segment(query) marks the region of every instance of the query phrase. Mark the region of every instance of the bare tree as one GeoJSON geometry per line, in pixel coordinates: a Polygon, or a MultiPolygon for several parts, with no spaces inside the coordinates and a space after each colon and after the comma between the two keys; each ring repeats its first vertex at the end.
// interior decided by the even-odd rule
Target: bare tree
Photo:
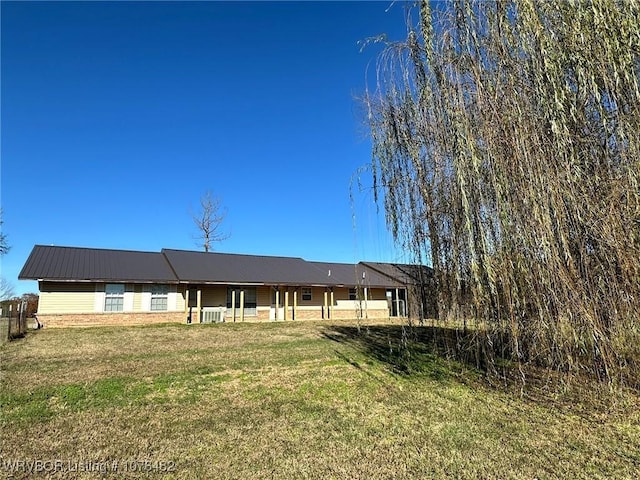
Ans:
{"type": "Polygon", "coordinates": [[[15,293],[13,285],[8,281],[4,278],[0,277],[0,301],[7,300],[13,298],[15,293]]]}
{"type": "MultiPolygon", "coordinates": [[[[14,296],[14,289],[13,285],[4,278],[0,276],[0,301],[9,299],[14,296]]],[[[10,247],[7,242],[6,235],[0,231],[0,256],[4,255],[9,251],[10,247]]],[[[0,208],[0,229],[3,223],[2,216],[2,211],[0,208]]]]}
{"type": "Polygon", "coordinates": [[[220,197],[212,196],[208,190],[200,199],[200,211],[192,216],[194,222],[199,233],[194,237],[198,242],[198,246],[203,248],[205,252],[213,251],[212,242],[220,242],[230,237],[230,235],[222,230],[221,226],[226,216],[226,210],[222,208],[220,197]]]}
{"type": "Polygon", "coordinates": [[[10,247],[7,242],[7,240],[6,235],[2,232],[2,228],[1,228],[3,223],[2,216],[2,211],[0,208],[0,255],[4,255],[5,254],[9,251],[10,247]]]}

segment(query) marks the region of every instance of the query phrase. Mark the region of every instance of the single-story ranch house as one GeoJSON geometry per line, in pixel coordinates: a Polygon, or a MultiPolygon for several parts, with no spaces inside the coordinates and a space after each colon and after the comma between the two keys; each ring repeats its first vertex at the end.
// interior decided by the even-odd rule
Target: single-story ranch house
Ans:
{"type": "Polygon", "coordinates": [[[39,321],[46,326],[125,324],[141,324],[158,322],[205,323],[211,322],[319,319],[376,318],[424,316],[425,307],[424,278],[431,275],[430,268],[388,263],[362,262],[355,264],[312,262],[297,258],[231,254],[164,249],[159,253],[151,252],[35,245],[18,278],[38,280],[40,292],[38,314],[39,321]]]}

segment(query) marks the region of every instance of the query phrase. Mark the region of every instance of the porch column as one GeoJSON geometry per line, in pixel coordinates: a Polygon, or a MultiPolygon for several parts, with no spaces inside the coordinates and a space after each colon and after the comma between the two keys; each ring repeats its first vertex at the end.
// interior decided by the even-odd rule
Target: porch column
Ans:
{"type": "Polygon", "coordinates": [[[403,288],[404,293],[405,291],[404,300],[404,311],[405,317],[409,317],[408,298],[408,292],[406,288],[403,288]]]}
{"type": "Polygon", "coordinates": [[[364,308],[365,318],[368,318],[368,308],[367,304],[368,296],[368,287],[364,287],[364,308]]]}
{"type": "Polygon", "coordinates": [[[188,287],[186,288],[185,289],[185,298],[184,311],[185,315],[188,314],[189,306],[189,295],[190,291],[188,287]]]}
{"type": "Polygon", "coordinates": [[[243,288],[240,292],[240,321],[243,322],[244,320],[244,312],[245,296],[245,292],[243,288]]]}
{"type": "Polygon", "coordinates": [[[292,320],[294,320],[296,319],[297,301],[297,288],[296,288],[293,293],[293,305],[292,320]]]}
{"type": "Polygon", "coordinates": [[[399,307],[400,305],[399,294],[399,290],[397,287],[395,290],[396,296],[395,294],[396,310],[396,316],[399,317],[400,315],[400,311],[399,307]]]}
{"type": "Polygon", "coordinates": [[[330,319],[333,318],[334,308],[334,294],[333,287],[330,292],[330,300],[329,313],[329,317],[330,319]]]}
{"type": "MultiPolygon", "coordinates": [[[[200,287],[197,290],[197,294],[196,298],[197,302],[197,323],[201,323],[201,318],[202,298],[202,291],[200,287]]],[[[193,320],[192,318],[192,322],[193,324],[193,320]]]]}
{"type": "Polygon", "coordinates": [[[288,288],[285,292],[284,297],[285,295],[284,304],[285,302],[284,315],[284,320],[286,321],[288,316],[289,300],[289,293],[288,288]]]}
{"type": "Polygon", "coordinates": [[[328,297],[326,289],[324,292],[323,305],[323,307],[322,318],[325,319],[328,317],[328,297]]]}
{"type": "Polygon", "coordinates": [[[236,289],[232,290],[232,317],[234,323],[236,320],[236,289]]]}
{"type": "Polygon", "coordinates": [[[279,320],[279,300],[280,302],[279,295],[279,289],[276,289],[275,292],[275,319],[276,321],[279,320]]]}

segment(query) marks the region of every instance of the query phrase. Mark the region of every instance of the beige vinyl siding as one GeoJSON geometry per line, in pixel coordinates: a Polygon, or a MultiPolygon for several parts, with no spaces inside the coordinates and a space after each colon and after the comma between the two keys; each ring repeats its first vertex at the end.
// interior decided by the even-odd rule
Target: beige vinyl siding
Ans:
{"type": "Polygon", "coordinates": [[[322,306],[324,301],[324,293],[326,289],[323,287],[299,287],[297,297],[298,305],[303,306],[322,306]],[[311,300],[303,300],[303,289],[308,289],[306,288],[311,288],[311,300]]]}
{"type": "Polygon", "coordinates": [[[133,298],[133,311],[143,311],[142,305],[143,289],[144,289],[143,285],[138,285],[138,284],[133,286],[134,297],[133,298]]]}
{"type": "MultiPolygon", "coordinates": [[[[151,312],[152,284],[135,284],[134,287],[133,312],[151,312]]],[[[184,311],[184,288],[176,286],[175,284],[160,284],[168,286],[167,305],[167,311],[184,311]]]]}
{"type": "Polygon", "coordinates": [[[125,289],[123,307],[123,312],[129,312],[134,311],[134,285],[130,284],[125,284],[125,289]]]}
{"type": "Polygon", "coordinates": [[[368,299],[371,300],[386,300],[386,289],[382,288],[369,288],[367,294],[368,299]]]}
{"type": "Polygon", "coordinates": [[[270,307],[272,300],[272,288],[269,286],[257,286],[256,289],[256,301],[258,307],[270,307]]]}
{"type": "Polygon", "coordinates": [[[333,289],[334,295],[334,300],[336,301],[349,300],[349,288],[341,287],[336,287],[333,289]]]}
{"type": "Polygon", "coordinates": [[[177,287],[175,284],[171,284],[167,287],[169,288],[168,292],[167,303],[167,311],[181,311],[184,309],[178,307],[178,300],[177,287]]]}
{"type": "Polygon", "coordinates": [[[202,307],[209,307],[226,306],[227,286],[204,286],[202,290],[202,307]]]}
{"type": "Polygon", "coordinates": [[[91,313],[95,311],[95,284],[91,283],[61,282],[42,282],[40,288],[40,293],[38,309],[38,313],[42,314],[63,313],[91,313]]]}
{"type": "Polygon", "coordinates": [[[184,311],[185,309],[185,287],[181,285],[178,285],[176,291],[177,289],[176,298],[176,311],[184,311]]]}

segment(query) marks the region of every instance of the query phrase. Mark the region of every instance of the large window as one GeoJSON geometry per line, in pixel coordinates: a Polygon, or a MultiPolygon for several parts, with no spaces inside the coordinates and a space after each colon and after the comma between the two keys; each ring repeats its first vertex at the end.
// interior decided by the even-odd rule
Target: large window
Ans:
{"type": "Polygon", "coordinates": [[[240,301],[241,291],[244,291],[244,316],[257,316],[257,296],[255,287],[228,287],[227,294],[227,309],[233,308],[233,292],[235,292],[235,308],[240,309],[240,301]]]}
{"type": "Polygon", "coordinates": [[[355,288],[349,288],[349,300],[357,300],[357,289],[355,288]]]}
{"type": "Polygon", "coordinates": [[[124,302],[125,284],[105,284],[105,299],[104,312],[118,312],[123,311],[124,302]]]}
{"type": "Polygon", "coordinates": [[[304,301],[311,301],[312,299],[312,290],[313,289],[304,287],[304,288],[301,289],[302,299],[304,301]]]}
{"type": "Polygon", "coordinates": [[[166,311],[167,309],[168,297],[169,289],[168,285],[152,285],[151,290],[151,298],[150,311],[166,311]]]}

